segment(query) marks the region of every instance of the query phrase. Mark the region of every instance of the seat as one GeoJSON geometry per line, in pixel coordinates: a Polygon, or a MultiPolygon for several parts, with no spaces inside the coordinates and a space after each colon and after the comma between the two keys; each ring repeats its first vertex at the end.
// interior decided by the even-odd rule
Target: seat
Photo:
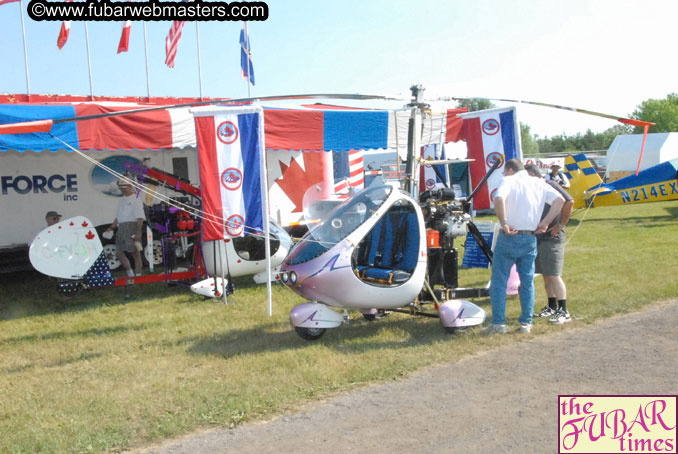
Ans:
{"type": "Polygon", "coordinates": [[[363,250],[359,254],[362,258],[356,267],[357,273],[360,278],[369,282],[384,284],[402,284],[409,279],[416,266],[418,254],[419,236],[416,214],[402,210],[388,213],[379,220],[363,243],[363,250]]]}

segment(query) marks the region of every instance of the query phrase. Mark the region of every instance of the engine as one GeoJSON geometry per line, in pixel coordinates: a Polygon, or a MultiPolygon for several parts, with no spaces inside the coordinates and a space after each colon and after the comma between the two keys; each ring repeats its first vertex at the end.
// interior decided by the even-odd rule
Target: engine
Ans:
{"type": "Polygon", "coordinates": [[[456,200],[454,190],[445,188],[443,189],[432,190],[423,192],[420,197],[420,203],[424,216],[427,230],[438,231],[441,245],[444,249],[452,247],[453,238],[466,235],[467,229],[467,224],[471,221],[471,217],[468,211],[469,204],[456,200]]]}

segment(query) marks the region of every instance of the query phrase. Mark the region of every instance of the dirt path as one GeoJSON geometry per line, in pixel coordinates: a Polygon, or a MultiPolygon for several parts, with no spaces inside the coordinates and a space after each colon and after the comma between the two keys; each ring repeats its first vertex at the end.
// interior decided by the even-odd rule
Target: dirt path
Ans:
{"type": "Polygon", "coordinates": [[[413,453],[494,452],[544,453],[557,451],[557,394],[678,394],[678,300],[656,304],[645,310],[550,336],[543,336],[474,356],[458,362],[422,370],[401,381],[372,386],[318,403],[297,414],[283,416],[273,421],[195,435],[142,451],[146,454],[276,453],[299,452],[413,453]]]}

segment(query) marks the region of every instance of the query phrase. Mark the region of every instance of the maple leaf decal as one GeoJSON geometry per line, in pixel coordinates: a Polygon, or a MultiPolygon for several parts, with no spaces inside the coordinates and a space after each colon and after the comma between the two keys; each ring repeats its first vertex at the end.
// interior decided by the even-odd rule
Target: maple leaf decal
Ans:
{"type": "Polygon", "coordinates": [[[275,180],[277,184],[294,204],[296,208],[291,212],[298,213],[303,211],[303,198],[305,193],[310,186],[322,181],[323,173],[323,154],[328,152],[304,152],[301,157],[292,159],[289,166],[279,161],[282,177],[275,180]],[[303,159],[305,171],[301,166],[297,160],[303,159]]]}

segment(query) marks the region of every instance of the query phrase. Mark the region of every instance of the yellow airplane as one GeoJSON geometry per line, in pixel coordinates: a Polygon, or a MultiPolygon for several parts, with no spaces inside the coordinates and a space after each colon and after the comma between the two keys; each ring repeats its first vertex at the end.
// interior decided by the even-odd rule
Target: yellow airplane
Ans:
{"type": "Polygon", "coordinates": [[[610,183],[604,183],[587,157],[583,154],[569,155],[565,158],[565,166],[564,173],[570,181],[569,191],[575,202],[574,208],[634,204],[678,199],[678,159],[670,160],[642,171],[610,183]]]}

